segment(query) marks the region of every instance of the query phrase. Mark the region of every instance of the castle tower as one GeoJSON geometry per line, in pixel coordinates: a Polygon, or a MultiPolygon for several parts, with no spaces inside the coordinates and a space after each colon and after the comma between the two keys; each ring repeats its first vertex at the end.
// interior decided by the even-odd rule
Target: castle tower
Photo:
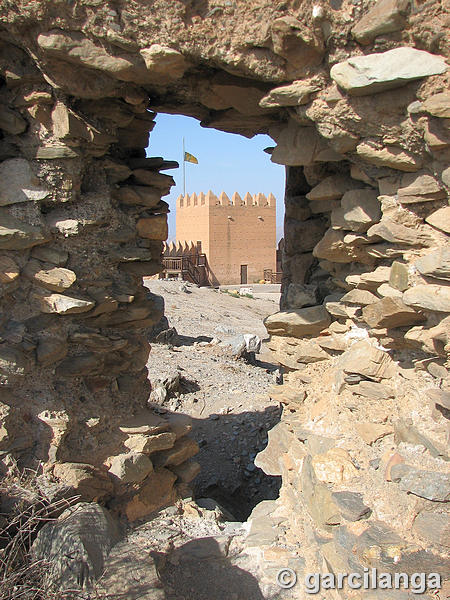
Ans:
{"type": "Polygon", "coordinates": [[[182,253],[189,253],[191,249],[201,247],[201,252],[206,255],[209,281],[212,285],[225,284],[251,284],[263,279],[265,269],[276,270],[276,199],[271,193],[268,197],[259,192],[253,196],[247,192],[243,198],[235,191],[231,198],[223,191],[218,197],[210,190],[205,194],[201,193],[177,199],[176,228],[177,249],[182,253]]]}

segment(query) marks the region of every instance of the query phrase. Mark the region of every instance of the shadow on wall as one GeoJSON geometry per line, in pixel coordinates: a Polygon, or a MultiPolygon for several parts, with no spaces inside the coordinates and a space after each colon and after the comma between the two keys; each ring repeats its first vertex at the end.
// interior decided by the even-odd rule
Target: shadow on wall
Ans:
{"type": "Polygon", "coordinates": [[[229,600],[241,598],[248,600],[260,600],[264,599],[256,579],[248,572],[231,564],[224,554],[227,550],[213,538],[206,537],[189,542],[173,551],[170,555],[158,552],[152,552],[151,555],[155,562],[167,600],[174,600],[178,598],[188,598],[194,600],[209,600],[213,598],[217,600],[229,600]]]}

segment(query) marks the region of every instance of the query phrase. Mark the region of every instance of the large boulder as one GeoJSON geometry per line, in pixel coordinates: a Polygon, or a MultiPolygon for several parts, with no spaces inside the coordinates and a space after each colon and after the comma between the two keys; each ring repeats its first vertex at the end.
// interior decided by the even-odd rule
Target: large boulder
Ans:
{"type": "Polygon", "coordinates": [[[350,94],[360,96],[384,91],[405,85],[411,81],[425,77],[445,73],[447,66],[444,57],[434,55],[428,52],[409,47],[400,47],[384,52],[352,57],[332,67],[330,73],[333,80],[342,88],[350,94]]]}
{"type": "Polygon", "coordinates": [[[69,589],[75,590],[90,589],[95,581],[101,576],[105,567],[108,554],[112,547],[119,540],[119,527],[107,510],[95,503],[89,504],[81,503],[64,511],[58,519],[48,523],[40,530],[32,547],[32,555],[35,560],[45,562],[45,581],[47,585],[56,587],[63,591],[69,589]]]}

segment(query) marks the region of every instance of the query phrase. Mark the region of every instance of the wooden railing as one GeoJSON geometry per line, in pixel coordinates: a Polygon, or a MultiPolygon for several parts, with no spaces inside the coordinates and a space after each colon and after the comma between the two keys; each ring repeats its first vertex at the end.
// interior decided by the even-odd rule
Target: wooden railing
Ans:
{"type": "Polygon", "coordinates": [[[273,284],[277,284],[282,282],[282,272],[273,272],[272,269],[265,269],[264,272],[264,280],[273,284]]]}
{"type": "Polygon", "coordinates": [[[163,257],[164,271],[169,274],[179,274],[184,279],[190,280],[194,283],[200,285],[205,283],[206,255],[204,254],[198,254],[190,256],[163,257]]]}

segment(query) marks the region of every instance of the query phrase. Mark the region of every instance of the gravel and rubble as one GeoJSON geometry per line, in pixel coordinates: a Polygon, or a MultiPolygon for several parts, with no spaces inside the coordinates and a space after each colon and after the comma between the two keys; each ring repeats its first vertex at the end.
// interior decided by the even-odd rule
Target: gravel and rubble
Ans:
{"type": "Polygon", "coordinates": [[[268,477],[254,465],[254,457],[267,445],[267,433],[279,420],[281,412],[278,402],[271,400],[267,392],[273,383],[277,365],[271,362],[271,356],[264,343],[254,362],[235,357],[234,347],[247,335],[268,340],[262,319],[276,310],[280,295],[275,291],[267,295],[274,299],[237,297],[212,288],[201,288],[185,282],[152,279],[146,281],[146,286],[154,293],[163,296],[168,327],[176,328],[176,335],[171,337],[167,343],[156,343],[150,339],[152,347],[147,367],[153,390],[151,400],[153,408],[187,414],[193,418],[192,434],[200,446],[200,452],[195,458],[202,468],[194,483],[195,496],[211,496],[219,500],[240,519],[245,519],[256,504],[265,499],[277,497],[280,481],[278,477],[268,477]],[[170,391],[173,381],[177,381],[177,389],[170,391]]]}

